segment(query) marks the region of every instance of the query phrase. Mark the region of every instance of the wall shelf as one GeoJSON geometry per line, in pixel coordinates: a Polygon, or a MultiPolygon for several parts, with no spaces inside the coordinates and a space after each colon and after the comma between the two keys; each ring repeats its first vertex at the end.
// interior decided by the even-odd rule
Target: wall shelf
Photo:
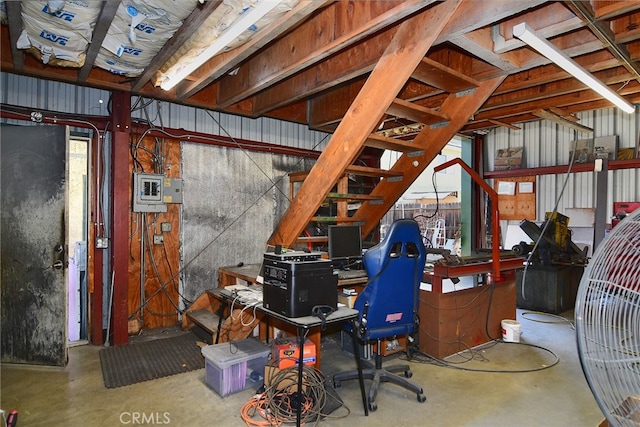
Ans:
{"type": "MultiPolygon", "coordinates": [[[[559,174],[566,173],[569,166],[566,165],[517,169],[494,171],[487,171],[483,173],[483,179],[523,177],[528,176],[534,176],[552,174],[559,174]]],[[[608,170],[614,170],[640,168],[640,159],[632,159],[630,160],[610,160],[608,163],[608,170]]],[[[585,172],[594,172],[594,162],[574,164],[571,171],[572,173],[585,172]]]]}

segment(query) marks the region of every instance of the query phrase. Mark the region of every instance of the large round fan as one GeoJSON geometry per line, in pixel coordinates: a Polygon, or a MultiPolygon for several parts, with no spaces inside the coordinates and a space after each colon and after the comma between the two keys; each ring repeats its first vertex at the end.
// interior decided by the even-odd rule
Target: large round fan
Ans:
{"type": "Polygon", "coordinates": [[[613,228],[609,236],[602,241],[585,271],[578,290],[575,308],[576,331],[579,356],[586,379],[597,402],[610,425],[615,426],[640,426],[640,210],[636,210],[613,228]]]}

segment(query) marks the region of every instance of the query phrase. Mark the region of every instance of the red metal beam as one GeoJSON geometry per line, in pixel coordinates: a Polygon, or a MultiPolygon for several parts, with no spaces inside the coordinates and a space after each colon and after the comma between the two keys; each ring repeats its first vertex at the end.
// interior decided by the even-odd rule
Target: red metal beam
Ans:
{"type": "Polygon", "coordinates": [[[113,340],[114,345],[124,345],[128,343],[128,266],[129,252],[128,241],[129,229],[130,195],[129,148],[131,121],[130,114],[131,109],[130,94],[125,92],[119,92],[113,94],[112,103],[112,121],[113,125],[112,140],[112,165],[111,170],[112,194],[111,245],[113,287],[111,300],[113,340]]]}
{"type": "MultiPolygon", "coordinates": [[[[152,128],[146,123],[132,121],[131,125],[133,134],[140,135],[144,133],[151,136],[165,138],[172,138],[183,141],[241,149],[249,151],[255,151],[309,158],[319,158],[320,151],[309,149],[305,149],[224,136],[173,128],[152,128]]],[[[46,111],[40,109],[19,107],[0,103],[0,118],[27,121],[31,121],[30,112],[37,111],[42,114],[42,123],[68,125],[72,127],[115,131],[111,117],[103,116],[80,116],[71,114],[46,111]]]]}
{"type": "MultiPolygon", "coordinates": [[[[561,174],[566,173],[569,167],[568,165],[560,165],[556,166],[541,167],[533,168],[515,169],[500,171],[485,171],[482,177],[486,179],[501,178],[524,177],[552,174],[561,174]]],[[[608,162],[608,170],[614,170],[640,168],[640,159],[631,159],[629,160],[612,160],[608,162]]],[[[588,163],[577,163],[572,166],[571,173],[584,172],[594,172],[594,162],[588,163]]]]}

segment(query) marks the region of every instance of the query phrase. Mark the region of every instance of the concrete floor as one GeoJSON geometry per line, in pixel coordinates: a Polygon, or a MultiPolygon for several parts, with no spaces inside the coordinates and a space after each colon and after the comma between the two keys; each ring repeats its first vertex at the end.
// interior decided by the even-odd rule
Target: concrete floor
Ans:
{"type": "MultiPolygon", "coordinates": [[[[351,412],[344,418],[323,420],[319,425],[352,427],[368,425],[409,426],[597,426],[603,417],[585,381],[576,352],[575,333],[570,324],[550,316],[518,311],[523,333],[521,341],[538,347],[504,343],[475,351],[470,355],[450,357],[459,369],[412,361],[413,379],[421,384],[427,397],[426,403],[419,403],[415,396],[394,385],[384,383],[377,397],[378,410],[364,417],[357,381],[344,382],[337,390],[351,412]],[[485,371],[508,370],[535,371],[518,373],[477,372],[478,368],[485,371]],[[552,365],[554,358],[548,350],[558,356],[559,362],[550,368],[535,370],[544,365],[552,365]]],[[[68,365],[65,369],[8,365],[2,366],[0,407],[6,411],[19,410],[18,426],[104,426],[135,425],[145,418],[147,425],[204,426],[243,426],[239,408],[253,396],[254,390],[247,390],[222,398],[204,384],[204,369],[115,389],[104,388],[98,352],[101,347],[87,345],[70,348],[68,365]]],[[[341,350],[333,335],[323,339],[323,372],[328,376],[336,371],[350,368],[354,365],[352,357],[341,350]]],[[[345,415],[347,411],[343,408],[334,411],[333,416],[345,415]]],[[[572,313],[564,313],[564,317],[572,320],[572,313]]]]}

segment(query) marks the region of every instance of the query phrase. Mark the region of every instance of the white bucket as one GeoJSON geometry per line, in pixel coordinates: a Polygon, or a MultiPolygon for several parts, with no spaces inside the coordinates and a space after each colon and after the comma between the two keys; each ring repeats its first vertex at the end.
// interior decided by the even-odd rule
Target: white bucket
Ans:
{"type": "Polygon", "coordinates": [[[503,341],[508,342],[520,342],[520,337],[522,333],[521,326],[520,322],[513,320],[506,319],[501,321],[502,335],[503,341]]]}

